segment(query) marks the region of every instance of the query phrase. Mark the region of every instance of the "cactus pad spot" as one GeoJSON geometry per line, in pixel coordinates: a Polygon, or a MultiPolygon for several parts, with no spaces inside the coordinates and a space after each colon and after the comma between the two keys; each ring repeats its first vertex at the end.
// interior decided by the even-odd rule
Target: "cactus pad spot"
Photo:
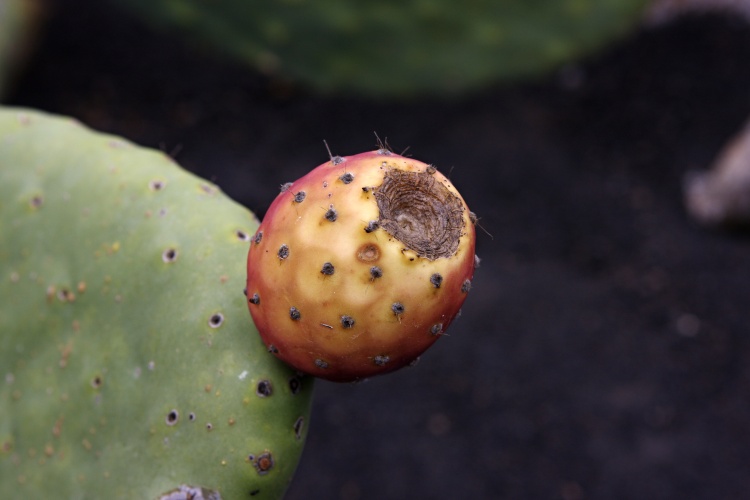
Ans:
{"type": "Polygon", "coordinates": [[[43,197],[40,195],[35,195],[31,198],[30,202],[30,206],[35,209],[41,207],[43,203],[43,197]]]}
{"type": "Polygon", "coordinates": [[[221,496],[218,492],[204,488],[185,485],[180,485],[179,487],[169,491],[159,496],[157,500],[221,500],[221,496]]]}
{"type": "Polygon", "coordinates": [[[191,422],[196,420],[196,416],[194,412],[190,412],[188,416],[189,421],[191,421],[191,422]]]}
{"type": "Polygon", "coordinates": [[[101,376],[98,375],[93,378],[91,382],[91,386],[96,389],[100,388],[103,384],[103,380],[101,376]]]}
{"type": "Polygon", "coordinates": [[[252,454],[248,456],[249,461],[252,463],[259,475],[265,475],[273,468],[274,464],[274,460],[270,451],[265,451],[256,457],[252,454]]]}
{"type": "Polygon", "coordinates": [[[149,189],[153,191],[158,191],[162,190],[165,186],[165,182],[161,180],[151,180],[149,183],[149,189]]]}
{"type": "Polygon", "coordinates": [[[372,243],[368,243],[361,246],[357,251],[357,259],[363,262],[373,262],[378,260],[380,256],[380,250],[378,246],[372,243]]]}
{"type": "Polygon", "coordinates": [[[461,292],[463,293],[467,293],[470,291],[472,283],[471,284],[471,280],[467,279],[463,282],[463,283],[461,287],[461,292]]]}
{"type": "Polygon", "coordinates": [[[206,429],[207,431],[211,431],[213,428],[212,422],[211,424],[210,422],[206,424],[206,429]]]}
{"type": "Polygon", "coordinates": [[[178,256],[177,250],[173,248],[167,248],[162,254],[162,258],[163,262],[167,263],[171,263],[175,261],[177,258],[177,254],[178,256]]]}
{"type": "Polygon", "coordinates": [[[345,184],[349,184],[354,180],[354,176],[351,172],[347,172],[338,178],[345,184]]]}
{"type": "Polygon", "coordinates": [[[373,361],[375,365],[380,366],[385,366],[389,361],[390,363],[390,357],[386,355],[378,355],[373,358],[373,361]]]}
{"type": "Polygon", "coordinates": [[[295,376],[290,378],[288,383],[289,385],[290,392],[294,395],[298,394],[301,391],[302,387],[302,383],[300,379],[300,378],[295,376]]]}
{"type": "Polygon", "coordinates": [[[374,266],[370,268],[370,273],[372,281],[373,280],[379,278],[383,276],[383,272],[381,268],[377,266],[374,266]]]}
{"type": "Polygon", "coordinates": [[[293,427],[296,439],[300,440],[302,436],[302,432],[304,425],[304,417],[300,415],[295,422],[293,427]]]}
{"type": "Polygon", "coordinates": [[[176,424],[178,420],[179,416],[178,410],[174,409],[173,409],[168,412],[165,421],[168,426],[172,426],[176,424]]]}
{"type": "Polygon", "coordinates": [[[259,381],[256,388],[256,395],[262,398],[268,397],[272,395],[273,391],[272,385],[270,381],[265,379],[259,381]]]}
{"type": "Polygon", "coordinates": [[[314,362],[315,366],[321,369],[326,369],[329,367],[329,363],[319,358],[316,358],[314,362]]]}
{"type": "Polygon", "coordinates": [[[258,293],[255,293],[247,300],[251,303],[255,305],[259,305],[260,303],[260,298],[258,293]]]}
{"type": "Polygon", "coordinates": [[[438,273],[434,273],[430,278],[430,281],[432,285],[436,288],[440,288],[440,287],[442,283],[443,279],[442,275],[438,273]]]}
{"type": "Polygon", "coordinates": [[[285,244],[282,244],[279,249],[277,253],[279,259],[284,260],[288,258],[290,253],[289,247],[285,244]]]}
{"type": "Polygon", "coordinates": [[[216,194],[218,190],[213,186],[209,184],[205,183],[200,183],[199,187],[203,192],[207,194],[212,195],[216,194]]]}
{"type": "Polygon", "coordinates": [[[329,276],[334,274],[335,270],[335,269],[332,263],[328,262],[327,262],[323,264],[321,271],[322,274],[329,276]]]}
{"type": "Polygon", "coordinates": [[[224,322],[224,318],[223,314],[219,313],[215,313],[210,317],[208,322],[210,327],[212,328],[216,328],[220,327],[223,323],[224,322]]]}
{"type": "Polygon", "coordinates": [[[330,205],[328,210],[326,211],[324,215],[325,219],[329,221],[330,222],[334,222],[337,220],[338,214],[333,205],[330,205]]]}
{"type": "Polygon", "coordinates": [[[256,245],[261,243],[263,235],[263,231],[258,230],[253,240],[256,245]]]}
{"type": "Polygon", "coordinates": [[[445,186],[426,172],[413,172],[391,169],[385,175],[383,182],[375,192],[379,213],[379,225],[409,249],[431,260],[443,257],[449,257],[457,251],[464,226],[462,201],[445,186]]]}
{"type": "Polygon", "coordinates": [[[295,307],[293,305],[290,309],[289,314],[290,318],[294,321],[296,321],[300,319],[301,318],[301,314],[299,310],[295,307]]]}
{"type": "Polygon", "coordinates": [[[391,309],[394,314],[398,316],[403,314],[405,310],[405,308],[403,304],[399,302],[396,302],[392,304],[391,309]]]}
{"type": "Polygon", "coordinates": [[[235,234],[239,240],[244,241],[249,241],[250,239],[249,235],[244,231],[240,230],[236,230],[235,234]]]}
{"type": "Polygon", "coordinates": [[[73,302],[76,297],[74,293],[70,290],[66,288],[62,288],[56,292],[57,297],[60,302],[73,302]]]}
{"type": "Polygon", "coordinates": [[[295,203],[300,203],[304,200],[306,196],[306,192],[304,191],[299,191],[299,192],[295,194],[293,199],[295,203]]]}
{"type": "Polygon", "coordinates": [[[441,334],[443,329],[443,325],[442,323],[438,323],[433,325],[430,329],[430,333],[435,336],[441,334]]]}

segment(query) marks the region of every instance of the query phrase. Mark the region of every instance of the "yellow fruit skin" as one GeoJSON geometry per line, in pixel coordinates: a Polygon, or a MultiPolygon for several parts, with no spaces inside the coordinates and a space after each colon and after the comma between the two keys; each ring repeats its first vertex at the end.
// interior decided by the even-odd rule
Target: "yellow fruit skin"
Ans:
{"type": "Polygon", "coordinates": [[[450,181],[430,165],[382,150],[345,157],[334,157],[287,187],[273,202],[250,245],[247,281],[248,306],[262,338],[271,352],[301,372],[336,381],[351,381],[389,372],[411,363],[445,332],[466,298],[474,270],[475,230],[468,207],[450,181]],[[431,259],[420,255],[381,227],[366,232],[371,221],[382,221],[377,194],[387,175],[394,170],[417,173],[416,183],[440,183],[455,197],[459,222],[457,249],[448,256],[431,259]],[[440,275],[437,287],[432,276],[440,275]]]}

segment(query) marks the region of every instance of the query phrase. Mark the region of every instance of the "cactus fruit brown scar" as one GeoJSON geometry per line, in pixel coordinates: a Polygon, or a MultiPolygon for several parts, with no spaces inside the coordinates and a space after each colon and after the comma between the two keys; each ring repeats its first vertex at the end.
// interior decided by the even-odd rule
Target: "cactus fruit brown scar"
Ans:
{"type": "Polygon", "coordinates": [[[379,210],[379,225],[408,248],[431,260],[441,257],[448,257],[455,253],[464,227],[463,202],[445,186],[427,172],[409,172],[393,169],[386,173],[382,184],[375,193],[379,210]]]}

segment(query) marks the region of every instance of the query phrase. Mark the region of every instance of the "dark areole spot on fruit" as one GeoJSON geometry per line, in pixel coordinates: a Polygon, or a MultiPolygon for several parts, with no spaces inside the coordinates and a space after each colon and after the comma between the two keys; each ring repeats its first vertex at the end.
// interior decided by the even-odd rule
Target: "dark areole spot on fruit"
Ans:
{"type": "Polygon", "coordinates": [[[463,283],[461,287],[461,292],[463,293],[467,293],[470,291],[471,287],[471,280],[467,279],[463,282],[463,283]]]}
{"type": "Polygon", "coordinates": [[[328,262],[327,262],[323,264],[321,271],[322,274],[329,276],[334,274],[335,270],[335,269],[332,263],[328,262]]]}
{"type": "Polygon", "coordinates": [[[251,303],[255,305],[259,305],[260,303],[260,298],[258,293],[255,293],[247,300],[251,303]]]}
{"type": "Polygon", "coordinates": [[[380,256],[380,251],[378,246],[372,243],[368,243],[361,246],[357,251],[357,259],[362,262],[373,262],[378,260],[380,256]]]}
{"type": "Polygon", "coordinates": [[[370,233],[378,229],[379,227],[379,222],[374,220],[369,222],[368,221],[367,227],[366,225],[364,229],[366,233],[370,233]]]}
{"type": "Polygon", "coordinates": [[[404,305],[402,303],[398,302],[394,302],[391,307],[392,312],[396,315],[398,316],[404,313],[405,309],[404,305]]]}
{"type": "Polygon", "coordinates": [[[443,328],[443,324],[442,323],[438,323],[433,325],[430,329],[430,333],[433,335],[438,335],[442,332],[443,328]]]}
{"type": "Polygon", "coordinates": [[[370,267],[370,271],[371,279],[375,279],[380,278],[383,276],[383,272],[381,268],[377,266],[370,267]]]}
{"type": "Polygon", "coordinates": [[[354,180],[354,176],[351,172],[346,172],[346,173],[339,177],[339,178],[344,184],[348,184],[352,182],[354,180]]]}
{"type": "Polygon", "coordinates": [[[285,244],[282,244],[279,249],[277,253],[279,259],[284,260],[288,258],[290,253],[289,247],[285,244]]]}
{"type": "Polygon", "coordinates": [[[272,345],[269,345],[267,349],[269,353],[274,354],[278,354],[279,352],[278,348],[271,344],[272,345]]]}
{"type": "Polygon", "coordinates": [[[379,355],[374,357],[373,361],[375,365],[380,366],[385,366],[389,361],[390,363],[390,357],[386,355],[379,355]]]}
{"type": "Polygon", "coordinates": [[[332,156],[330,161],[333,165],[337,165],[345,161],[345,158],[344,158],[340,156],[332,156]]]}
{"type": "Polygon", "coordinates": [[[443,257],[449,257],[457,251],[461,235],[464,229],[463,204],[459,198],[427,172],[413,172],[391,169],[386,173],[382,184],[378,188],[375,193],[379,211],[379,222],[381,227],[411,250],[422,256],[432,260],[443,257]]]}
{"type": "Polygon", "coordinates": [[[342,315],[341,318],[341,323],[343,327],[343,328],[348,329],[353,327],[355,323],[355,319],[350,316],[346,315],[342,315]]]}
{"type": "Polygon", "coordinates": [[[268,380],[260,380],[257,385],[256,389],[256,393],[259,397],[263,398],[271,396],[273,392],[272,383],[268,380]]]}
{"type": "Polygon", "coordinates": [[[330,222],[334,222],[337,220],[338,214],[333,205],[330,205],[329,208],[324,215],[325,219],[329,221],[330,222]]]}
{"type": "Polygon", "coordinates": [[[441,284],[442,284],[443,278],[439,273],[435,273],[430,277],[430,281],[432,285],[436,288],[440,288],[441,284]]]}
{"type": "Polygon", "coordinates": [[[288,182],[280,186],[280,192],[283,193],[287,191],[293,184],[292,182],[288,182]]]}
{"type": "Polygon", "coordinates": [[[261,231],[259,230],[256,234],[254,240],[253,240],[256,245],[260,243],[262,239],[263,235],[263,231],[261,231]]]}
{"type": "Polygon", "coordinates": [[[306,192],[304,191],[300,191],[294,195],[294,199],[293,199],[295,203],[300,203],[304,200],[306,196],[306,192]]]}
{"type": "Polygon", "coordinates": [[[289,314],[291,319],[295,321],[299,320],[301,318],[301,314],[299,310],[295,307],[293,305],[290,309],[289,314]]]}
{"type": "Polygon", "coordinates": [[[328,362],[325,361],[319,358],[316,358],[314,362],[315,366],[321,369],[327,369],[329,366],[328,362]]]}

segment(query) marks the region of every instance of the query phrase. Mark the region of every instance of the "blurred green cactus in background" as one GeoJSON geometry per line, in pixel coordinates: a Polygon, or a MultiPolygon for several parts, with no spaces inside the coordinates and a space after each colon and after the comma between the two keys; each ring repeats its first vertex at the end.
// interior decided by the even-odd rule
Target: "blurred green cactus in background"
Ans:
{"type": "Polygon", "coordinates": [[[37,0],[0,0],[0,98],[16,72],[23,61],[24,57],[30,50],[40,11],[37,0]]]}
{"type": "Polygon", "coordinates": [[[177,28],[211,41],[223,51],[247,61],[266,73],[296,80],[322,92],[343,92],[382,96],[411,96],[419,93],[454,94],[486,86],[501,80],[523,78],[543,74],[566,62],[589,53],[625,32],[636,23],[647,0],[479,0],[460,3],[452,0],[365,0],[354,2],[343,0],[278,0],[268,1],[224,0],[216,3],[199,0],[117,0],[120,4],[141,14],[158,25],[177,28]]]}
{"type": "Polygon", "coordinates": [[[259,224],[253,215],[221,193],[217,187],[180,169],[167,155],[133,145],[123,139],[91,131],[73,120],[24,109],[0,108],[0,497],[14,498],[202,498],[277,498],[283,495],[300,458],[306,434],[313,380],[301,377],[268,354],[251,321],[243,291],[248,240],[259,224]]]}

